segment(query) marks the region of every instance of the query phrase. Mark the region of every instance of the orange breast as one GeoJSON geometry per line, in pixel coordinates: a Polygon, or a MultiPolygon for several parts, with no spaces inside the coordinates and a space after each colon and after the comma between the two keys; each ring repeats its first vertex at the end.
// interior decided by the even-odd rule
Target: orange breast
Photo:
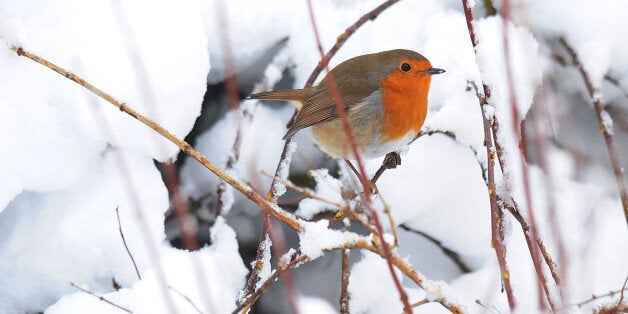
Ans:
{"type": "Polygon", "coordinates": [[[409,76],[399,72],[393,72],[385,79],[379,82],[382,88],[382,99],[384,110],[384,119],[381,130],[382,134],[390,140],[396,140],[400,139],[410,131],[419,132],[425,120],[427,112],[427,98],[431,79],[430,75],[409,76]]]}

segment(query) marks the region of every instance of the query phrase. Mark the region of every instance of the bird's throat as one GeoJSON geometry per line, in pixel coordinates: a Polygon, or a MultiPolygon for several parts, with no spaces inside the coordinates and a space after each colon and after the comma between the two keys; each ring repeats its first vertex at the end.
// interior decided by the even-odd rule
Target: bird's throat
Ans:
{"type": "Polygon", "coordinates": [[[406,82],[403,78],[390,77],[380,82],[382,89],[382,101],[384,112],[384,116],[381,133],[390,140],[398,140],[402,138],[412,131],[416,134],[419,132],[426,118],[428,93],[431,79],[428,75],[418,81],[414,80],[410,82],[406,82]]]}

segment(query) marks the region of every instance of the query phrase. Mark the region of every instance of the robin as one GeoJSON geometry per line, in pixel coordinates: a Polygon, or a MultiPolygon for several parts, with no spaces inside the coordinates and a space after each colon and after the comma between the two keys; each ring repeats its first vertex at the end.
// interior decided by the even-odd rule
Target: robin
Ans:
{"type": "Polygon", "coordinates": [[[288,139],[304,128],[311,127],[314,138],[320,149],[334,158],[353,159],[352,147],[341,121],[328,81],[330,73],[334,77],[340,97],[354,135],[355,142],[364,157],[370,159],[379,157],[387,153],[396,152],[413,140],[420,131],[426,117],[428,93],[432,75],[444,73],[445,70],[432,67],[430,62],[421,54],[409,50],[397,49],[358,56],[345,61],[334,68],[317,86],[294,90],[266,92],[250,95],[251,99],[292,101],[298,111],[284,138],[288,139]]]}

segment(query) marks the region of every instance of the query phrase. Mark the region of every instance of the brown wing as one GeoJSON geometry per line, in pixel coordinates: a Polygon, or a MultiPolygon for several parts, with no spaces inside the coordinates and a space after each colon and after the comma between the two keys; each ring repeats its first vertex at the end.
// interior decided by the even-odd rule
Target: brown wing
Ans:
{"type": "MultiPolygon", "coordinates": [[[[331,71],[336,82],[342,103],[346,111],[350,111],[353,106],[359,103],[379,88],[379,75],[370,69],[377,65],[376,60],[370,55],[365,55],[344,61],[331,71]]],[[[300,130],[318,123],[329,121],[339,117],[336,105],[329,86],[328,75],[315,89],[313,93],[306,99],[285,136],[284,139],[290,138],[300,130]]]]}

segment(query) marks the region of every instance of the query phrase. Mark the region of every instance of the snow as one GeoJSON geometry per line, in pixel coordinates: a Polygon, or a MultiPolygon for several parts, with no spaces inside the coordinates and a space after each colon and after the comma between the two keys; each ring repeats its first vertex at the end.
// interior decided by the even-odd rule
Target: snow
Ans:
{"type": "Polygon", "coordinates": [[[628,70],[628,43],[621,38],[622,31],[620,25],[612,21],[622,21],[623,15],[628,9],[628,3],[621,0],[604,1],[603,5],[586,1],[570,1],[568,5],[558,0],[531,0],[526,1],[517,17],[526,21],[532,29],[549,37],[564,37],[568,44],[572,46],[578,54],[580,60],[590,77],[595,87],[600,87],[604,76],[610,68],[621,72],[628,70]]]}
{"type": "MultiPolygon", "coordinates": [[[[260,103],[256,108],[252,120],[244,119],[238,119],[236,113],[230,111],[210,129],[198,138],[196,149],[204,155],[212,163],[224,169],[235,140],[238,122],[243,124],[241,148],[239,154],[239,159],[235,164],[230,174],[239,180],[251,182],[256,190],[265,192],[269,189],[272,179],[261,174],[262,170],[274,175],[284,143],[282,139],[285,132],[283,127],[293,112],[292,108],[286,106],[278,109],[261,104],[260,103]]],[[[206,193],[215,193],[220,180],[195,160],[187,159],[181,171],[181,181],[182,191],[193,199],[197,199],[206,193]]],[[[234,202],[238,203],[247,198],[238,192],[234,197],[234,202]]]]}
{"type": "Polygon", "coordinates": [[[606,131],[612,135],[613,135],[613,121],[611,117],[606,110],[603,110],[600,115],[601,119],[601,126],[600,130],[602,130],[602,126],[604,131],[606,131]]]}
{"type": "Polygon", "coordinates": [[[0,57],[3,82],[22,82],[18,84],[0,84],[2,111],[0,118],[2,130],[14,135],[0,155],[3,173],[15,179],[2,184],[8,191],[0,196],[0,208],[5,208],[8,202],[23,190],[42,192],[66,188],[78,180],[89,160],[100,152],[105,142],[136,151],[162,161],[171,157],[177,152],[177,148],[149,129],[74,83],[39,65],[18,56],[7,48],[8,44],[17,44],[79,75],[94,85],[108,92],[117,99],[155,119],[175,134],[182,137],[189,131],[199,111],[204,89],[204,78],[209,69],[206,41],[194,3],[174,6],[166,1],[151,2],[152,14],[146,15],[141,2],[128,3],[103,1],[75,2],[60,6],[53,1],[39,2],[35,5],[16,1],[4,1],[0,6],[0,43],[3,47],[0,57]],[[166,16],[177,23],[162,23],[166,16]],[[133,32],[122,29],[126,24],[133,32]],[[133,41],[141,50],[131,45],[133,41]],[[188,36],[178,36],[182,32],[188,36]]]}
{"type": "Polygon", "coordinates": [[[299,242],[301,253],[307,255],[311,261],[323,255],[325,249],[329,249],[346,244],[352,244],[361,241],[370,241],[370,239],[351,232],[345,232],[337,230],[328,229],[328,221],[324,220],[316,222],[302,222],[303,231],[299,233],[299,242]]]}
{"type": "MultiPolygon", "coordinates": [[[[321,169],[310,171],[309,174],[316,182],[315,194],[319,197],[328,201],[340,204],[344,204],[344,201],[341,194],[342,182],[330,175],[328,169],[321,169]]],[[[308,198],[300,202],[296,215],[305,219],[309,220],[317,214],[325,211],[326,210],[341,210],[340,208],[336,208],[325,202],[315,199],[308,198]]]]}
{"type": "MultiPolygon", "coordinates": [[[[207,83],[223,83],[226,57],[223,34],[229,39],[238,78],[257,91],[302,87],[319,59],[305,2],[285,0],[266,2],[246,0],[222,1],[226,26],[221,28],[216,1],[198,0],[181,3],[162,1],[29,2],[5,0],[0,5],[0,148],[0,312],[111,313],[117,309],[69,285],[75,283],[139,314],[168,312],[168,298],[179,313],[197,313],[181,292],[205,313],[231,313],[245,285],[248,260],[242,261],[239,244],[258,240],[260,208],[229,186],[223,196],[226,203],[211,232],[211,244],[195,252],[174,249],[165,241],[164,214],[169,206],[167,190],[153,162],[175,158],[178,149],[153,131],[60,75],[9,50],[10,45],[20,46],[70,70],[183,138],[191,129],[200,110],[207,83]],[[287,37],[285,47],[260,70],[261,79],[244,75],[260,63],[268,49],[287,37]],[[122,230],[143,279],[139,280],[119,235],[115,209],[119,209],[122,230]],[[172,289],[164,299],[158,274],[161,268],[172,289]],[[293,81],[284,77],[286,70],[294,76],[293,81]],[[123,286],[117,292],[111,280],[123,286]]],[[[484,17],[482,2],[468,1],[475,11],[478,40],[477,55],[472,48],[460,0],[400,1],[360,28],[331,61],[330,67],[356,55],[397,48],[415,49],[447,73],[432,77],[426,130],[452,131],[456,139],[440,134],[421,137],[409,146],[399,167],[386,171],[377,183],[380,194],[373,201],[385,229],[390,225],[381,211],[385,200],[395,224],[423,232],[457,253],[471,271],[464,274],[439,247],[415,232],[400,230],[400,247],[393,249],[424,275],[425,292],[397,271],[411,302],[444,298],[461,304],[470,312],[509,312],[491,239],[489,197],[483,171],[487,164],[481,110],[501,123],[495,140],[503,147],[504,173],[496,162],[495,178],[499,195],[512,197],[527,218],[527,207],[524,199],[518,137],[513,131],[512,115],[503,46],[504,23],[500,16],[484,17]],[[490,86],[490,104],[480,107],[475,90],[467,82],[490,86]]],[[[626,276],[628,233],[599,124],[581,77],[556,39],[563,38],[574,48],[595,89],[594,97],[606,107],[600,125],[613,132],[624,163],[626,92],[628,85],[628,45],[624,35],[628,3],[622,0],[594,1],[511,0],[513,19],[506,24],[519,119],[529,121],[531,108],[544,105],[541,117],[551,178],[539,168],[533,123],[526,124],[531,194],[540,235],[563,274],[564,304],[570,312],[594,312],[600,305],[618,301],[617,296],[601,299],[579,308],[570,305],[620,288],[626,276]],[[604,83],[609,73],[618,83],[604,83]]],[[[227,173],[263,194],[269,189],[271,180],[259,172],[275,173],[284,142],[285,126],[293,112],[292,106],[245,100],[238,109],[250,112],[229,111],[197,139],[195,148],[224,170],[239,128],[243,133],[239,160],[227,173]]],[[[371,241],[372,235],[357,222],[351,222],[351,233],[328,229],[328,221],[299,221],[304,229],[299,233],[287,231],[285,258],[298,251],[311,257],[294,271],[298,306],[304,312],[337,313],[340,280],[337,253],[324,254],[325,249],[359,241],[371,241]],[[306,288],[319,279],[326,290],[315,294],[306,288]]],[[[403,309],[384,259],[370,252],[353,250],[349,286],[352,313],[399,313],[403,309]]],[[[344,205],[347,190],[357,190],[342,162],[325,161],[313,144],[308,130],[302,130],[289,149],[294,159],[281,165],[280,176],[298,182],[310,170],[318,196],[344,205]]],[[[520,224],[507,212],[504,217],[508,266],[519,313],[539,313],[536,277],[520,224]]],[[[313,3],[324,48],[329,49],[345,29],[383,0],[353,1],[317,0],[313,3]]],[[[215,192],[220,181],[194,160],[186,159],[179,173],[183,194],[192,201],[215,192]]],[[[306,198],[285,207],[308,219],[334,206],[306,198]]],[[[268,278],[272,272],[270,242],[266,240],[261,278],[268,278]]],[[[417,306],[416,313],[447,313],[441,305],[433,303],[417,306]]],[[[381,158],[365,162],[370,175],[381,165],[381,158]]],[[[261,297],[275,304],[284,302],[270,292],[261,297]]],[[[551,295],[558,299],[557,287],[550,282],[551,295]]],[[[285,187],[274,191],[281,196],[285,187]]]]}
{"type": "Polygon", "coordinates": [[[125,238],[139,268],[142,273],[156,261],[151,260],[145,240],[146,235],[154,241],[151,245],[155,246],[165,237],[162,216],[168,205],[167,192],[157,171],[151,163],[151,159],[132,153],[124,153],[112,150],[103,152],[103,157],[92,160],[83,177],[68,189],[45,193],[26,192],[21,194],[0,214],[0,228],[3,240],[0,244],[0,273],[4,274],[0,279],[0,312],[30,311],[47,306],[51,300],[51,296],[61,296],[74,290],[68,282],[84,283],[98,291],[111,290],[111,279],[125,286],[133,284],[137,279],[119,234],[115,208],[119,208],[120,217],[125,238]],[[140,182],[143,188],[131,191],[126,188],[128,183],[135,184],[140,182]],[[121,175],[119,165],[120,161],[125,164],[129,171],[121,175]],[[138,221],[136,210],[142,211],[145,222],[138,221]],[[37,293],[41,289],[45,289],[47,293],[37,293]],[[137,203],[141,204],[140,208],[134,207],[137,203]]]}
{"type": "Polygon", "coordinates": [[[309,296],[300,296],[298,302],[299,300],[299,307],[300,313],[313,314],[332,314],[337,313],[333,306],[323,299],[315,297],[309,296]]]}
{"type": "Polygon", "coordinates": [[[520,135],[514,132],[514,124],[520,124],[520,121],[513,121],[513,117],[511,99],[505,67],[511,66],[513,84],[519,119],[524,119],[532,103],[534,96],[541,82],[542,72],[540,57],[538,53],[538,43],[527,29],[515,26],[511,22],[507,23],[510,53],[510,66],[505,62],[503,39],[503,20],[499,17],[489,17],[477,23],[479,45],[476,47],[481,75],[484,82],[491,87],[491,97],[487,100],[495,109],[495,116],[499,124],[498,134],[494,142],[502,147],[503,159],[508,161],[503,166],[503,181],[496,181],[498,189],[502,188],[513,197],[515,201],[523,206],[523,212],[527,214],[527,208],[532,205],[526,203],[524,195],[519,144],[520,135]]]}
{"type": "MultiPolygon", "coordinates": [[[[227,225],[222,217],[218,217],[212,231],[213,244],[195,252],[173,251],[163,257],[160,262],[166,272],[169,296],[175,306],[175,310],[180,313],[197,313],[196,306],[204,312],[229,313],[235,309],[235,302],[238,292],[244,285],[247,271],[237,251],[237,244],[234,231],[227,225]],[[199,278],[199,274],[205,275],[199,278]]],[[[107,299],[136,313],[168,313],[168,308],[160,294],[158,280],[153,269],[146,272],[141,280],[130,289],[126,289],[102,295],[107,299]]],[[[88,309],[103,313],[110,313],[117,309],[91,296],[80,291],[63,298],[49,309],[45,313],[68,313],[78,309],[88,309]]]]}
{"type": "MultiPolygon", "coordinates": [[[[297,148],[297,142],[293,141],[288,143],[286,150],[285,158],[280,161],[278,168],[277,174],[279,178],[284,180],[288,178],[290,164],[292,160],[292,156],[297,148]]],[[[277,198],[286,193],[286,188],[282,183],[277,182],[273,188],[273,192],[277,198]]]]}
{"type": "Polygon", "coordinates": [[[259,289],[264,283],[272,274],[271,256],[271,249],[272,243],[269,236],[267,236],[262,243],[264,253],[263,257],[261,261],[261,265],[255,265],[255,262],[250,263],[252,268],[256,268],[261,267],[258,272],[259,280],[256,286],[256,289],[259,289]]]}

